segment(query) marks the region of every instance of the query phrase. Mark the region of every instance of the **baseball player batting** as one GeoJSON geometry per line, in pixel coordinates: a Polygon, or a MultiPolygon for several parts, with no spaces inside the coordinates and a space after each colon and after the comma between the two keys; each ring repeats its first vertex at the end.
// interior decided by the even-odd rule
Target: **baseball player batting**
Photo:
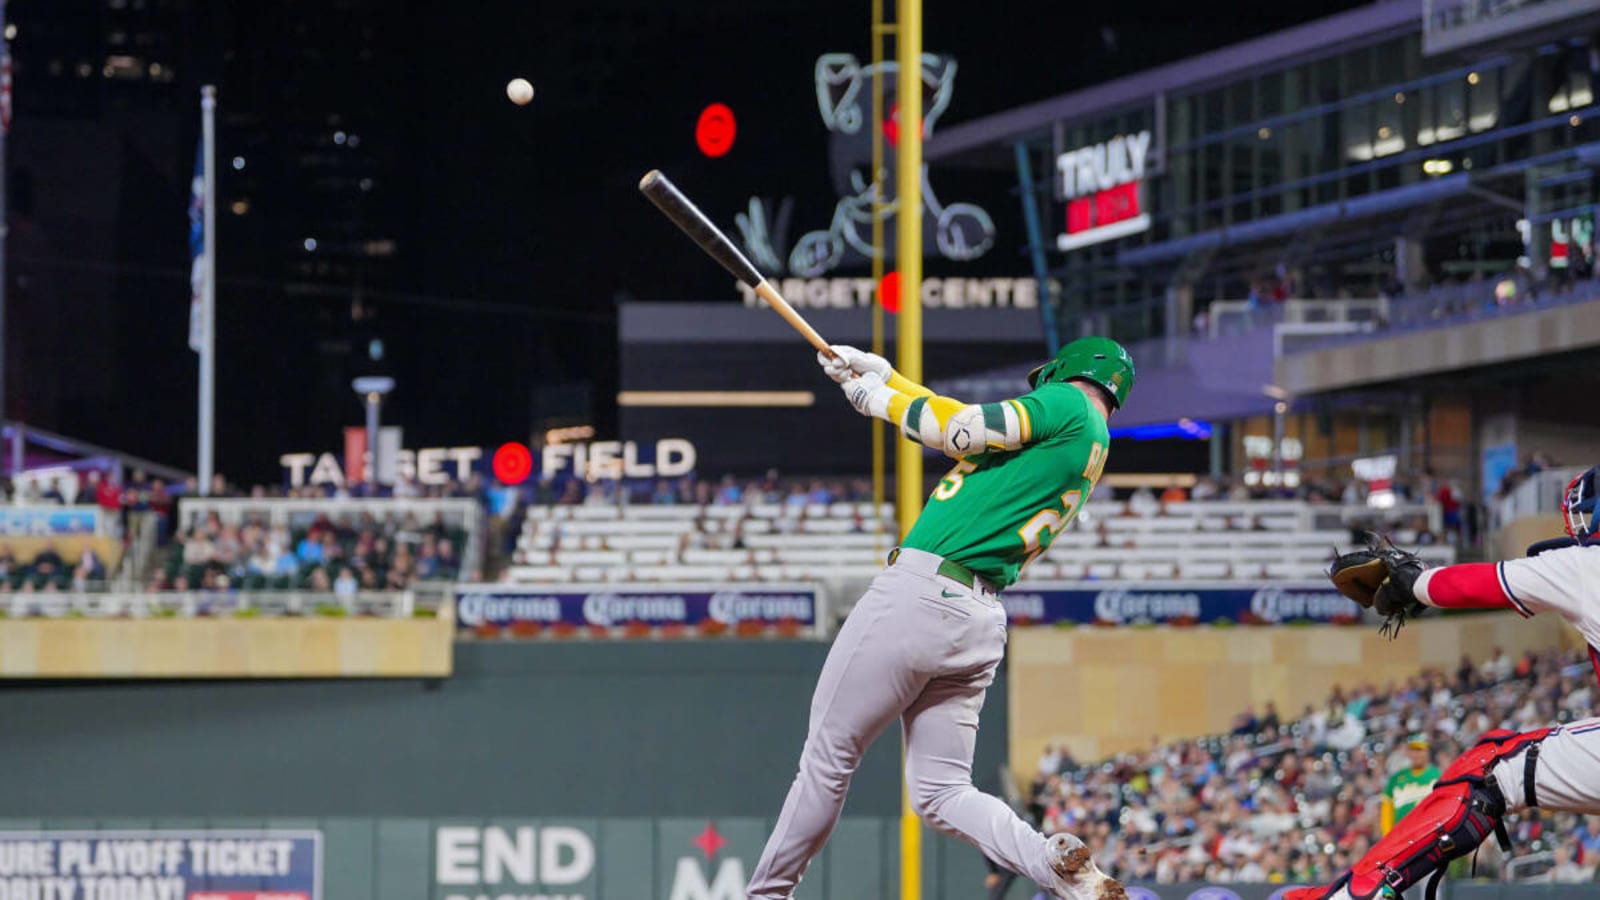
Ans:
{"type": "Polygon", "coordinates": [[[1089,497],[1106,463],[1108,417],[1125,402],[1136,377],[1132,360],[1121,346],[1107,338],[1075,340],[1029,376],[1030,393],[1000,402],[969,406],[902,378],[882,357],[841,345],[817,359],[858,412],[898,425],[904,435],[959,461],[937,486],[922,514],[843,624],[819,675],[799,769],[746,893],[751,900],[790,900],[810,860],[822,849],[840,814],[851,777],[868,747],[898,717],[904,733],[906,778],[914,812],[935,829],[965,839],[992,860],[1027,876],[1062,900],[1124,900],[1125,890],[1096,866],[1082,841],[1066,833],[1047,838],[1020,819],[1006,803],[974,788],[971,771],[980,709],[1006,644],[1006,616],[997,596],[1028,562],[1041,555],[1089,497]]]}
{"type": "MultiPolygon", "coordinates": [[[[1291,890],[1285,900],[1362,900],[1395,896],[1427,877],[1426,896],[1433,898],[1448,861],[1472,852],[1493,833],[1507,851],[1510,843],[1501,822],[1506,814],[1532,808],[1600,815],[1600,717],[1522,733],[1491,731],[1447,768],[1432,792],[1341,878],[1329,886],[1291,890]]],[[[1474,563],[1427,569],[1414,555],[1374,543],[1373,547],[1338,557],[1330,573],[1342,593],[1388,617],[1391,628],[1430,608],[1509,608],[1526,617],[1545,611],[1556,613],[1582,633],[1590,646],[1590,654],[1600,675],[1600,599],[1595,592],[1600,582],[1600,524],[1595,521],[1597,467],[1574,479],[1566,491],[1563,507],[1567,536],[1531,546],[1527,558],[1494,563],[1474,563]]]]}

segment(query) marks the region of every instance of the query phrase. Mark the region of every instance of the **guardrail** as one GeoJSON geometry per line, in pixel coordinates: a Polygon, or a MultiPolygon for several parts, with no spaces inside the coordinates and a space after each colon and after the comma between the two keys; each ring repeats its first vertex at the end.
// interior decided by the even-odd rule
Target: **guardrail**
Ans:
{"type": "Polygon", "coordinates": [[[1568,467],[1538,472],[1530,476],[1504,497],[1493,502],[1491,528],[1497,529],[1521,518],[1533,516],[1555,515],[1561,512],[1565,489],[1572,479],[1586,471],[1581,467],[1568,467]]]}

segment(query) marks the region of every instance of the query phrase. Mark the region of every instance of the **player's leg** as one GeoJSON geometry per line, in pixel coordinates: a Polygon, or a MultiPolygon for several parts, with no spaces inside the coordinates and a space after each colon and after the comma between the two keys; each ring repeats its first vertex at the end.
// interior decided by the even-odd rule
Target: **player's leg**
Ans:
{"type": "Polygon", "coordinates": [[[1471,853],[1491,835],[1498,834],[1504,814],[1526,808],[1530,781],[1540,808],[1587,812],[1600,809],[1600,718],[1573,724],[1573,735],[1543,730],[1522,733],[1490,732],[1448,767],[1430,794],[1332,886],[1289,890],[1285,900],[1371,900],[1387,895],[1385,890],[1402,891],[1424,880],[1436,881],[1451,860],[1471,853]],[[1545,754],[1550,754],[1556,764],[1546,765],[1545,754]]]}
{"type": "Polygon", "coordinates": [[[902,716],[906,747],[906,778],[914,811],[931,826],[972,843],[988,858],[1064,897],[1103,898],[1123,897],[1120,886],[1100,873],[1079,841],[1066,834],[1047,839],[999,799],[976,789],[971,779],[980,713],[986,692],[1003,657],[1006,638],[1006,615],[996,596],[980,588],[967,588],[943,578],[928,583],[937,589],[917,596],[909,608],[926,620],[941,623],[949,639],[937,664],[937,673],[902,716]]]}
{"type": "Polygon", "coordinates": [[[1587,814],[1600,814],[1600,718],[1592,718],[1571,723],[1496,763],[1490,771],[1506,801],[1508,811],[1515,812],[1526,808],[1532,798],[1540,809],[1587,814]]]}
{"type": "Polygon", "coordinates": [[[1045,837],[1017,816],[1003,800],[977,790],[972,781],[972,767],[980,710],[993,672],[985,672],[981,677],[944,677],[933,680],[903,716],[906,746],[906,778],[914,811],[932,828],[965,839],[1003,867],[1026,875],[1042,884],[1049,884],[1045,837]]]}
{"type": "Polygon", "coordinates": [[[1066,834],[1048,839],[1033,828],[1000,799],[978,790],[973,784],[971,770],[979,717],[986,689],[993,677],[993,668],[976,675],[935,678],[902,717],[906,743],[906,776],[914,811],[933,828],[970,842],[989,858],[1064,897],[1103,898],[1123,897],[1120,886],[1101,875],[1089,860],[1081,844],[1066,834]]]}
{"type": "Polygon", "coordinates": [[[920,692],[927,677],[918,673],[907,655],[919,652],[900,619],[898,607],[908,601],[906,579],[915,577],[889,568],[879,575],[842,625],[821,671],[812,700],[808,732],[797,772],[773,831],[746,890],[750,900],[788,900],[811,859],[820,851],[837,822],[852,775],[866,749],[920,692]]]}

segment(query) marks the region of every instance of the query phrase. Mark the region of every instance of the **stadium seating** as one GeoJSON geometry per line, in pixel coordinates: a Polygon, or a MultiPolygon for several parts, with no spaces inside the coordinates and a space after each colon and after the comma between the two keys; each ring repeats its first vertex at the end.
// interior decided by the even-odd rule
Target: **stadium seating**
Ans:
{"type": "MultiPolygon", "coordinates": [[[[1232,734],[1154,745],[1147,751],[1094,761],[1076,761],[1048,747],[1028,782],[1025,806],[1046,833],[1064,829],[1083,836],[1100,865],[1121,878],[1141,882],[1244,882],[1309,883],[1330,881],[1377,838],[1380,794],[1388,775],[1406,764],[1403,746],[1417,733],[1432,740],[1433,761],[1442,767],[1488,728],[1526,730],[1593,715],[1593,674],[1584,655],[1551,651],[1515,661],[1503,655],[1487,661],[1463,662],[1456,672],[1425,671],[1401,684],[1332,689],[1326,705],[1280,723],[1276,710],[1240,712],[1232,734]]],[[[1583,830],[1578,816],[1537,812],[1510,817],[1507,824],[1519,857],[1505,859],[1490,839],[1475,860],[1479,878],[1499,873],[1503,880],[1550,881],[1555,850],[1580,863],[1579,876],[1594,880],[1600,829],[1583,830]]],[[[1592,886],[1550,896],[1591,896],[1592,886]]]]}
{"type": "MultiPolygon", "coordinates": [[[[859,502],[824,505],[531,506],[504,581],[515,583],[561,583],[779,581],[870,578],[897,541],[892,507],[859,502]]],[[[1327,527],[1325,508],[1300,501],[1170,502],[1156,515],[1134,515],[1123,502],[1092,502],[1066,531],[1057,536],[1053,551],[1024,571],[1024,580],[1288,580],[1321,579],[1333,546],[1346,546],[1352,541],[1349,527],[1327,527]]],[[[1454,562],[1453,548],[1437,543],[1419,548],[1423,557],[1433,563],[1454,562]]],[[[1401,531],[1395,538],[1407,544],[1416,541],[1416,533],[1401,531]]]]}
{"type": "Polygon", "coordinates": [[[464,499],[235,499],[186,499],[180,503],[178,539],[151,580],[154,587],[165,590],[226,589],[332,592],[343,594],[411,588],[421,581],[451,582],[470,579],[481,562],[482,509],[475,501],[464,499]]]}

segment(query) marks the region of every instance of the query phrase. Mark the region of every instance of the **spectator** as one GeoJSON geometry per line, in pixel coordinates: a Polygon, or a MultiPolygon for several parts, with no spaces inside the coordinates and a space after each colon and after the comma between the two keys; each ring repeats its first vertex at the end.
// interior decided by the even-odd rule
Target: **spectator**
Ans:
{"type": "Polygon", "coordinates": [[[311,571],[308,578],[308,587],[312,592],[325,593],[331,592],[332,588],[325,568],[318,566],[311,571]]]}
{"type": "Polygon", "coordinates": [[[12,576],[19,570],[13,551],[8,544],[0,543],[0,580],[8,584],[12,576]]]}
{"type": "Polygon", "coordinates": [[[299,573],[302,562],[296,552],[288,546],[287,541],[284,541],[274,558],[272,573],[276,578],[292,577],[299,573]]]}
{"type": "Polygon", "coordinates": [[[430,580],[436,577],[440,568],[435,542],[431,540],[420,541],[416,563],[416,571],[419,578],[425,580],[430,580]]]}
{"type": "Polygon", "coordinates": [[[1593,855],[1600,859],[1600,816],[1585,816],[1572,835],[1580,847],[1585,857],[1593,855]]]}
{"type": "Polygon", "coordinates": [[[1175,482],[1167,485],[1159,499],[1162,504],[1173,503],[1179,503],[1187,501],[1189,495],[1184,487],[1175,482]]]}
{"type": "Polygon", "coordinates": [[[34,579],[41,588],[47,585],[52,585],[61,577],[64,564],[63,559],[52,544],[46,544],[34,557],[31,563],[31,568],[34,579]]]}
{"type": "Polygon", "coordinates": [[[1159,515],[1161,509],[1160,504],[1155,495],[1147,485],[1140,485],[1128,499],[1128,509],[1130,514],[1146,518],[1159,515]]]}
{"type": "Polygon", "coordinates": [[[1492,684],[1507,680],[1511,676],[1514,665],[1501,646],[1494,649],[1492,658],[1482,665],[1482,671],[1484,679],[1492,684]]]}
{"type": "Polygon", "coordinates": [[[103,582],[106,578],[106,569],[103,561],[90,544],[85,542],[78,561],[73,573],[73,585],[75,590],[80,591],[88,590],[91,582],[103,582]]]}
{"type": "Polygon", "coordinates": [[[458,566],[453,545],[447,538],[439,538],[436,544],[437,565],[435,569],[435,578],[441,580],[455,580],[458,576],[458,566]]]}
{"type": "Polygon", "coordinates": [[[1571,884],[1591,882],[1595,880],[1595,866],[1580,866],[1576,861],[1573,846],[1568,843],[1561,843],[1555,847],[1553,853],[1554,865],[1550,873],[1551,882],[1571,884]]]}
{"type": "Polygon", "coordinates": [[[784,503],[786,507],[793,509],[803,508],[809,504],[809,498],[803,485],[796,483],[791,485],[790,492],[785,499],[784,503]]]}
{"type": "Polygon", "coordinates": [[[1046,779],[1059,773],[1062,765],[1062,758],[1052,745],[1047,744],[1044,748],[1038,763],[1038,775],[1040,779],[1046,779]]]}
{"type": "Polygon", "coordinates": [[[669,479],[657,479],[652,497],[652,502],[657,505],[675,505],[680,501],[669,479]]]}
{"type": "Polygon", "coordinates": [[[1441,772],[1429,763],[1430,743],[1422,735],[1415,735],[1408,741],[1407,748],[1410,763],[1409,767],[1395,773],[1389,778],[1383,793],[1380,832],[1385,835],[1414,808],[1417,803],[1431,792],[1441,772]]]}
{"type": "Polygon", "coordinates": [[[120,512],[121,504],[121,492],[109,477],[103,476],[99,470],[90,470],[85,493],[92,497],[95,504],[108,513],[120,512]]]}
{"type": "Polygon", "coordinates": [[[333,582],[333,590],[336,595],[347,598],[354,596],[359,586],[359,581],[349,567],[343,567],[333,582]]]}
{"type": "Polygon", "coordinates": [[[1269,731],[1276,732],[1281,728],[1281,723],[1278,711],[1274,702],[1269,700],[1265,704],[1265,710],[1260,722],[1260,730],[1263,732],[1269,731]]]}
{"type": "Polygon", "coordinates": [[[314,527],[308,530],[298,545],[296,552],[299,562],[303,565],[314,565],[323,562],[324,556],[324,542],[319,538],[319,533],[314,527]]]}
{"type": "Polygon", "coordinates": [[[1340,751],[1354,750],[1366,736],[1364,725],[1355,716],[1347,714],[1341,705],[1334,704],[1329,707],[1329,726],[1325,740],[1328,747],[1340,751]]]}
{"type": "Polygon", "coordinates": [[[732,475],[725,475],[722,480],[716,492],[715,501],[718,505],[734,505],[741,502],[742,494],[741,489],[732,475]]]}

